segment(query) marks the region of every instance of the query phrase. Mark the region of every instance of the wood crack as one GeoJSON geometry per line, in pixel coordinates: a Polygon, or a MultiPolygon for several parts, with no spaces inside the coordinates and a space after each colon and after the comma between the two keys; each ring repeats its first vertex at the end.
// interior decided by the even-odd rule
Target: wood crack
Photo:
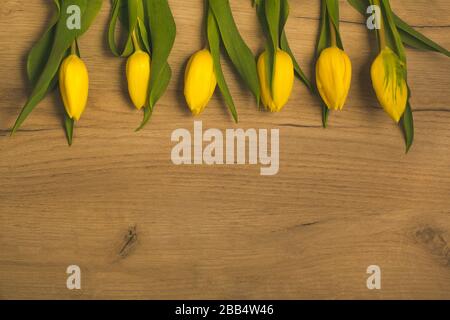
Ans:
{"type": "Polygon", "coordinates": [[[313,226],[318,224],[322,222],[318,220],[314,220],[316,221],[307,222],[296,224],[292,226],[287,227],[280,230],[273,230],[272,233],[284,232],[288,232],[298,230],[296,229],[301,229],[313,226]]]}
{"type": "Polygon", "coordinates": [[[297,124],[287,123],[283,123],[285,124],[279,124],[278,126],[283,127],[287,127],[304,128],[324,128],[320,125],[307,125],[297,124]]]}
{"type": "Polygon", "coordinates": [[[123,244],[118,254],[121,258],[126,258],[130,253],[135,246],[137,242],[138,236],[137,237],[136,225],[129,227],[127,234],[125,235],[123,244]]]}
{"type": "Polygon", "coordinates": [[[413,113],[428,112],[442,112],[449,113],[450,111],[450,110],[446,109],[420,109],[418,110],[413,110],[413,113]]]}

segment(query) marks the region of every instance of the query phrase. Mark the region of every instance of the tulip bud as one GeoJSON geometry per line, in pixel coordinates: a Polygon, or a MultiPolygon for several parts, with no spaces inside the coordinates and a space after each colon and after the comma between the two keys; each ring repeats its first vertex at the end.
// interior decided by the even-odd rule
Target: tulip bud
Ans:
{"type": "Polygon", "coordinates": [[[149,55],[145,52],[141,50],[137,50],[136,52],[131,55],[128,59],[126,67],[126,72],[128,84],[128,89],[130,97],[135,107],[139,110],[146,105],[148,94],[150,76],[151,66],[151,59],[149,55]]]}
{"type": "Polygon", "coordinates": [[[89,78],[87,69],[83,61],[76,55],[72,54],[63,61],[60,68],[59,77],[59,81],[60,91],[66,111],[70,118],[78,121],[85,109],[88,96],[89,78]]]}
{"type": "Polygon", "coordinates": [[[215,75],[213,58],[211,54],[208,50],[204,49],[197,52],[190,58],[185,73],[185,83],[184,94],[188,105],[193,114],[196,115],[200,114],[204,109],[210,100],[215,90],[217,83],[216,75],[215,75]]]}
{"type": "Polygon", "coordinates": [[[289,54],[279,49],[278,48],[275,58],[275,67],[273,71],[272,90],[270,88],[270,82],[267,78],[267,51],[262,53],[259,58],[257,64],[261,90],[261,98],[264,106],[272,112],[279,112],[288,101],[292,92],[294,81],[294,68],[292,59],[289,54]]]}
{"type": "Polygon", "coordinates": [[[351,62],[348,56],[344,51],[337,47],[330,47],[323,50],[320,55],[316,65],[316,82],[321,98],[329,109],[338,110],[342,110],[343,107],[347,98],[351,83],[352,73],[352,67],[351,62]]]}
{"type": "Polygon", "coordinates": [[[394,52],[389,47],[385,47],[376,58],[372,65],[371,74],[373,86],[379,102],[384,109],[394,121],[399,122],[405,111],[408,97],[408,90],[406,80],[406,66],[394,52]]]}

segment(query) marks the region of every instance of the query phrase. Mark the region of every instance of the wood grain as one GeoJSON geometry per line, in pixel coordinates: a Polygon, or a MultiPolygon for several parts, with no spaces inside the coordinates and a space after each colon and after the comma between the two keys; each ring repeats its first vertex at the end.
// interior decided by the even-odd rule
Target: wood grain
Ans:
{"type": "MultiPolygon", "coordinates": [[[[342,37],[354,67],[352,90],[345,111],[331,114],[329,130],[320,128],[320,103],[297,81],[291,101],[280,114],[259,113],[252,98],[229,67],[224,68],[242,121],[236,127],[218,94],[200,118],[205,128],[280,128],[280,173],[272,177],[260,177],[258,166],[174,166],[170,159],[172,131],[178,128],[192,129],[193,119],[187,110],[182,93],[183,72],[188,57],[204,45],[200,23],[202,0],[169,0],[179,29],[171,61],[174,77],[148,128],[139,133],[133,133],[142,115],[133,110],[127,96],[124,78],[124,61],[111,56],[104,38],[111,4],[105,0],[100,16],[79,43],[91,77],[89,106],[76,130],[74,147],[67,147],[61,121],[61,104],[57,94],[49,95],[34,111],[17,135],[11,138],[8,133],[30,90],[25,77],[25,55],[45,28],[51,13],[51,5],[45,0],[3,0],[0,13],[0,298],[52,299],[107,298],[167,299],[212,298],[216,299],[277,298],[375,299],[450,298],[450,107],[449,103],[450,61],[441,55],[408,49],[409,74],[416,127],[416,142],[410,154],[405,155],[401,132],[378,106],[370,85],[369,66],[376,54],[375,39],[369,36],[363,20],[345,1],[341,1],[342,37]],[[82,268],[82,291],[66,290],[66,267],[73,263],[82,268]],[[366,289],[366,268],[374,263],[382,268],[382,290],[366,289]],[[137,228],[133,245],[123,251],[125,238],[133,225],[137,228]]],[[[401,17],[445,47],[450,49],[450,3],[444,0],[392,1],[392,5],[401,17]]],[[[318,29],[319,1],[295,1],[287,30],[294,51],[305,71],[310,75],[318,29]]],[[[243,36],[256,54],[265,46],[250,1],[231,0],[235,17],[243,36]]]]}

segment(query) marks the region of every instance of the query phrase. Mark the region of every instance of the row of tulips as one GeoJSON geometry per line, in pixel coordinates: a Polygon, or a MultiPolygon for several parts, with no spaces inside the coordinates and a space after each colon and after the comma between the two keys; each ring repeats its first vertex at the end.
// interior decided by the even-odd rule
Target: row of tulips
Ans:
{"type": "MultiPolygon", "coordinates": [[[[205,0],[207,46],[190,57],[186,70],[184,94],[187,104],[194,115],[200,114],[207,105],[218,86],[234,120],[239,121],[236,108],[221,67],[221,49],[225,50],[240,77],[255,97],[257,104],[262,103],[270,112],[279,112],[287,103],[292,92],[295,77],[299,78],[312,92],[317,92],[323,102],[322,111],[324,128],[326,128],[330,110],[343,110],[351,84],[352,67],[350,59],[345,52],[339,28],[339,0],[321,0],[321,22],[315,73],[316,87],[312,86],[293,55],[284,29],[289,15],[289,0],[253,0],[261,27],[267,38],[265,51],[256,60],[241,36],[235,23],[228,0],[205,0]]],[[[144,109],[144,118],[138,130],[142,129],[149,120],[156,104],[166,90],[171,78],[171,70],[167,61],[175,40],[176,30],[175,23],[167,0],[112,0],[112,12],[108,35],[111,50],[114,55],[127,58],[126,73],[130,98],[136,109],[144,109]],[[118,20],[128,35],[125,44],[119,50],[115,37],[118,20]]],[[[28,74],[34,88],[13,129],[14,133],[38,103],[58,82],[66,116],[65,126],[69,144],[72,143],[74,122],[79,120],[87,104],[89,79],[86,66],[81,59],[77,40],[88,28],[101,7],[101,0],[54,0],[57,10],[49,29],[33,48],[28,59],[28,74]],[[64,26],[69,14],[67,8],[76,3],[85,17],[81,30],[69,30],[64,26]]],[[[407,150],[412,146],[414,132],[412,113],[409,102],[410,92],[407,82],[407,73],[404,43],[416,48],[439,52],[449,56],[449,52],[411,28],[393,13],[388,0],[347,0],[351,5],[364,14],[370,4],[382,10],[378,22],[377,35],[380,52],[372,64],[371,73],[373,87],[380,104],[394,121],[401,124],[405,134],[407,150]]]]}

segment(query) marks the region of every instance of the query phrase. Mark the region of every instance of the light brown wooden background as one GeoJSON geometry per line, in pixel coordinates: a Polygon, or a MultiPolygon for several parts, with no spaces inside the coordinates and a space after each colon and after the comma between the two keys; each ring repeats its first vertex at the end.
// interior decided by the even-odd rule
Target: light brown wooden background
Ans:
{"type": "MultiPolygon", "coordinates": [[[[185,64],[190,54],[203,46],[201,27],[202,0],[169,0],[179,29],[171,60],[174,77],[149,126],[141,133],[133,133],[142,115],[133,109],[127,97],[124,75],[124,61],[110,54],[104,37],[111,5],[105,0],[101,14],[79,43],[91,77],[89,106],[76,130],[74,146],[67,147],[61,120],[61,103],[57,94],[52,94],[36,108],[17,135],[11,138],[8,133],[30,90],[24,73],[26,53],[45,28],[52,11],[50,0],[3,0],[0,10],[0,298],[220,298],[331,298],[450,298],[450,108],[449,103],[450,61],[441,55],[408,50],[409,74],[416,127],[416,142],[410,154],[405,156],[401,132],[378,106],[370,85],[369,66],[376,53],[375,38],[369,36],[362,17],[345,2],[341,1],[342,36],[354,67],[352,90],[344,112],[331,114],[329,130],[320,128],[320,103],[298,81],[290,102],[280,114],[258,112],[251,96],[228,67],[225,72],[238,106],[241,122],[235,127],[218,94],[200,118],[206,128],[280,128],[281,168],[277,177],[260,177],[259,166],[174,166],[170,159],[172,130],[179,128],[192,129],[194,119],[189,114],[182,95],[182,81],[185,64]],[[366,287],[366,267],[377,263],[382,269],[382,291],[369,291],[366,287]],[[82,268],[82,291],[66,290],[66,267],[75,263],[82,268]],[[119,255],[129,228],[136,226],[137,241],[119,255]]],[[[392,1],[393,8],[409,23],[449,49],[450,3],[445,0],[392,1]]],[[[293,1],[287,31],[294,51],[305,70],[310,74],[318,29],[319,1],[293,1]]],[[[231,0],[239,28],[253,50],[259,53],[264,45],[250,1],[231,0]]]]}

